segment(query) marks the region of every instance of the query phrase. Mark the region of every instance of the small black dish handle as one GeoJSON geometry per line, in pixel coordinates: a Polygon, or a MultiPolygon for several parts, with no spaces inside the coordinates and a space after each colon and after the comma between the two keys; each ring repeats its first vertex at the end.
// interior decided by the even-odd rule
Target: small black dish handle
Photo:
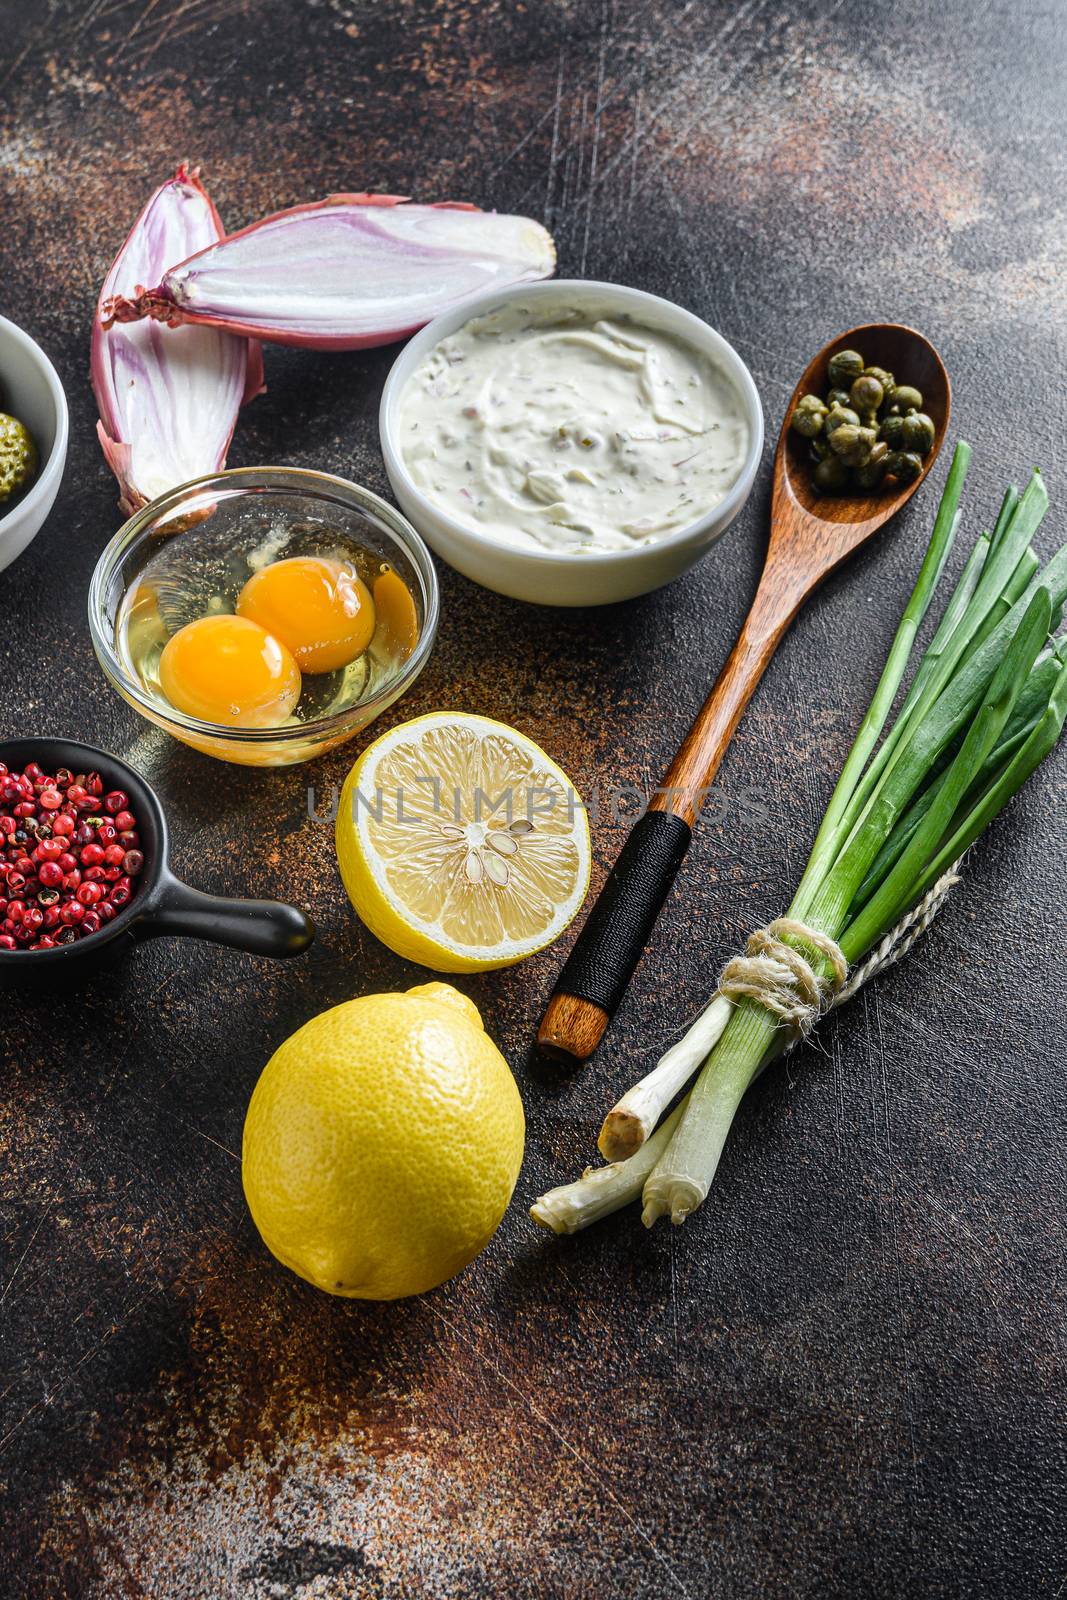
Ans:
{"type": "Polygon", "coordinates": [[[142,919],[133,928],[137,937],[177,936],[194,937],[271,958],[291,958],[306,951],[315,938],[315,926],[306,914],[294,906],[278,901],[221,898],[204,893],[167,874],[157,885],[142,919]]]}

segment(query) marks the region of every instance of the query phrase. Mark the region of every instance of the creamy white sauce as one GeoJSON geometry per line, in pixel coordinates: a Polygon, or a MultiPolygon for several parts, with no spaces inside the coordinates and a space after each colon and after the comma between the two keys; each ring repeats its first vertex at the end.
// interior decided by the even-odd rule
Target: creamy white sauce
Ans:
{"type": "Polygon", "coordinates": [[[625,549],[654,542],[691,523],[720,502],[740,475],[750,436],[739,396],[727,376],[699,351],[672,335],[606,311],[554,304],[520,302],[471,321],[435,347],[412,374],[400,397],[399,442],[407,470],[420,490],[443,511],[503,542],[562,551],[625,549]]]}

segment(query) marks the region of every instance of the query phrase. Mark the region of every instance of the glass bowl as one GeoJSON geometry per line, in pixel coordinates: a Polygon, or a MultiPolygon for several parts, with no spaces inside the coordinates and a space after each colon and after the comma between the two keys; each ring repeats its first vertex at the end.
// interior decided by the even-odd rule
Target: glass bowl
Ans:
{"type": "Polygon", "coordinates": [[[103,551],[93,573],[89,593],[89,623],[94,650],[111,687],[148,720],[199,751],[228,762],[254,766],[285,766],[307,761],[349,740],[410,688],[428,660],[435,639],[439,610],[439,591],[433,561],[421,537],[400,513],[367,489],[328,473],[284,467],[231,469],[186,483],[157,498],[127,521],[103,551]],[[394,569],[409,588],[418,615],[418,641],[410,656],[364,700],[319,719],[264,728],[229,727],[190,716],[158,700],[123,658],[117,635],[123,602],[150,562],[174,541],[204,535],[207,523],[209,537],[224,550],[231,529],[234,545],[249,545],[251,528],[260,531],[269,520],[272,526],[295,526],[343,533],[394,569]]]}

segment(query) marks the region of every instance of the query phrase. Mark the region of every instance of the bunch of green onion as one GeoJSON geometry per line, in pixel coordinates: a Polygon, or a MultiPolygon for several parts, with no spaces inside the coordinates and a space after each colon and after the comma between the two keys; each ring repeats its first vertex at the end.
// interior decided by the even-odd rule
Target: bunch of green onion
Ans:
{"type": "MultiPolygon", "coordinates": [[[[914,650],[916,637],[944,570],[959,524],[961,491],[972,451],[958,443],[926,554],[875,692],[826,811],[788,917],[835,941],[850,967],[864,960],[935,887],[1057,743],[1067,712],[1067,638],[1054,639],[1067,597],[1067,545],[1042,569],[1030,543],[1049,502],[1037,471],[1023,492],[1008,488],[992,534],[980,534],[884,739],[884,733],[914,650]]],[[[678,1045],[608,1114],[599,1144],[612,1163],[541,1197],[530,1214],[555,1232],[573,1232],[641,1195],[646,1226],[665,1214],[679,1224],[704,1201],[744,1092],[769,1060],[793,1042],[794,1034],[755,999],[730,1000],[719,994],[678,1045]],[[664,1119],[663,1113],[696,1074],[688,1096],[664,1119]]],[[[820,950],[795,935],[783,935],[824,979],[830,977],[830,963],[820,950]]]]}

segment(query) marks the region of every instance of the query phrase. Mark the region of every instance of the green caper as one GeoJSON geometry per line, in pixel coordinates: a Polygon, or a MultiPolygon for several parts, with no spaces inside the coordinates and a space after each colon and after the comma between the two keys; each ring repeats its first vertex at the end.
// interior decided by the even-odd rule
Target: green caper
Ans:
{"type": "Polygon", "coordinates": [[[824,398],[807,394],[798,402],[790,421],[795,431],[808,440],[815,489],[827,493],[845,490],[850,486],[863,493],[877,488],[887,476],[904,485],[914,482],[923,472],[923,459],[932,450],[936,431],[933,422],[922,410],[923,396],[911,383],[898,385],[894,373],[876,364],[867,366],[857,350],[841,350],[831,357],[827,366],[828,391],[824,398]]]}
{"type": "Polygon", "coordinates": [[[878,366],[867,366],[864,376],[875,378],[881,385],[883,390],[883,403],[889,403],[896,387],[895,377],[892,373],[878,366]]]}
{"type": "Polygon", "coordinates": [[[830,435],[830,449],[849,467],[861,467],[867,459],[877,436],[873,427],[857,427],[847,421],[844,427],[836,427],[830,435]]]}
{"type": "Polygon", "coordinates": [[[876,435],[873,429],[846,424],[834,430],[829,441],[832,450],[849,466],[861,466],[866,462],[876,441],[876,435]]]}
{"type": "Polygon", "coordinates": [[[900,450],[903,446],[903,426],[904,418],[897,413],[890,413],[882,419],[879,429],[880,438],[885,441],[890,450],[900,450]]]}
{"type": "Polygon", "coordinates": [[[899,451],[891,451],[885,459],[885,471],[887,476],[892,476],[901,484],[910,484],[920,476],[923,469],[921,457],[913,452],[899,451]]]}
{"type": "Polygon", "coordinates": [[[923,403],[922,393],[915,387],[908,385],[900,385],[895,389],[892,399],[892,406],[899,414],[904,415],[910,410],[921,411],[923,403]]]}
{"type": "Polygon", "coordinates": [[[859,414],[847,407],[836,406],[830,410],[825,420],[824,431],[828,437],[841,426],[849,425],[858,427],[860,423],[859,414]]]}
{"type": "Polygon", "coordinates": [[[846,486],[848,481],[848,469],[842,460],[832,453],[814,467],[813,481],[817,489],[830,493],[838,492],[846,486]]]}
{"type": "Polygon", "coordinates": [[[793,413],[792,428],[804,438],[812,439],[820,433],[827,415],[827,406],[818,396],[807,394],[800,399],[793,413]]]}
{"type": "Polygon", "coordinates": [[[868,373],[864,373],[854,381],[850,390],[850,403],[853,409],[863,414],[877,411],[884,398],[884,390],[879,380],[868,373]]]}
{"type": "Polygon", "coordinates": [[[854,480],[857,487],[864,490],[871,490],[879,487],[885,475],[888,449],[884,441],[878,441],[872,448],[866,462],[854,470],[854,480]]]}
{"type": "Polygon", "coordinates": [[[932,448],[935,436],[935,428],[932,420],[927,414],[914,410],[900,419],[902,447],[907,451],[913,451],[921,457],[926,456],[932,448]]]}
{"type": "Polygon", "coordinates": [[[831,357],[828,364],[828,374],[829,384],[833,387],[850,388],[853,382],[864,372],[865,363],[861,355],[853,350],[842,350],[831,357]]]}

